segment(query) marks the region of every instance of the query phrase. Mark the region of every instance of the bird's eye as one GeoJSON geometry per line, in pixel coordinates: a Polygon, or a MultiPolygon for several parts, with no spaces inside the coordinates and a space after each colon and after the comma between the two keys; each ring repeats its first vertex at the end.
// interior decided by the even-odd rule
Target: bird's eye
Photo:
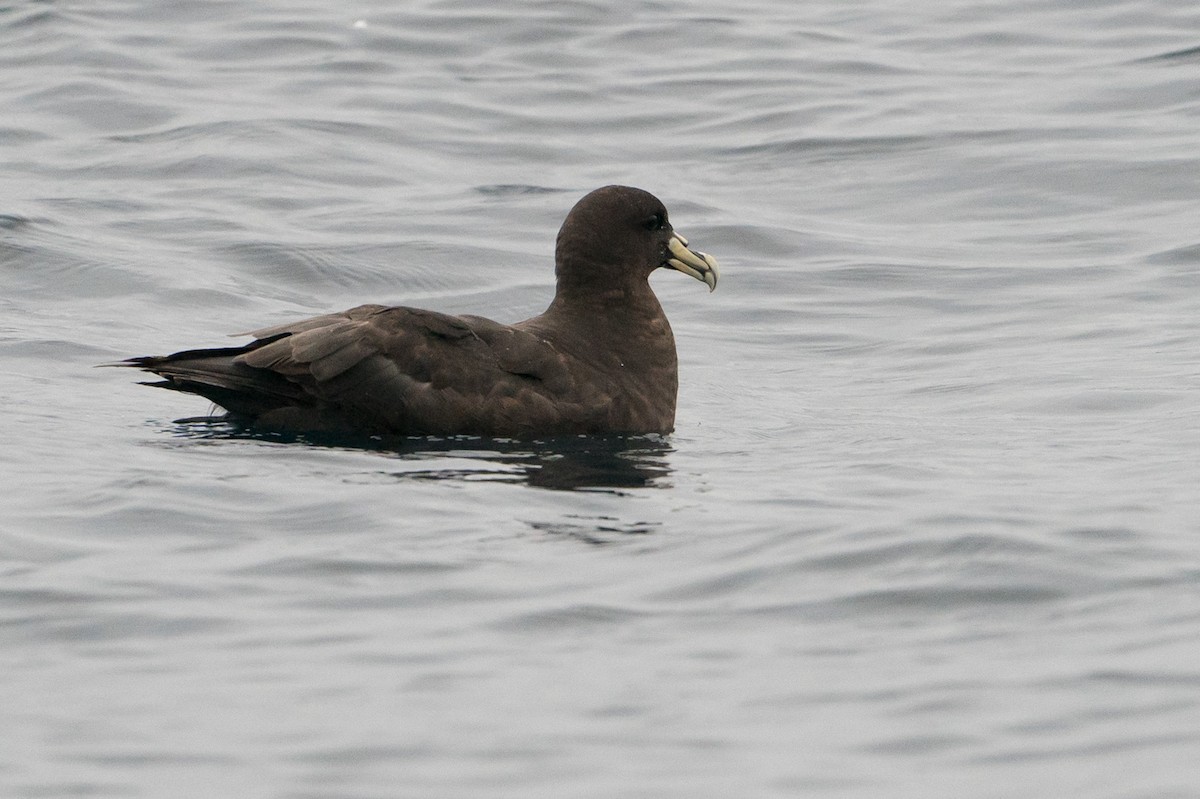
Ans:
{"type": "Polygon", "coordinates": [[[655,231],[664,229],[666,222],[663,213],[656,213],[647,219],[643,224],[646,230],[655,231]]]}

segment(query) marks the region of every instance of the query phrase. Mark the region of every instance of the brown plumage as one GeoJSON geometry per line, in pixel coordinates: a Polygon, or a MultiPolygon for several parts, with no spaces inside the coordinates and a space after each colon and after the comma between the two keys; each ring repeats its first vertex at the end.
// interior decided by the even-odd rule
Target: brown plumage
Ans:
{"type": "Polygon", "coordinates": [[[151,371],[164,379],[152,385],[198,394],[259,428],[289,431],[328,431],[372,434],[521,436],[611,432],[666,433],[673,430],[678,382],[676,351],[671,329],[647,278],[663,265],[684,272],[715,288],[719,270],[711,256],[686,248],[686,240],[674,233],[662,203],[650,193],[630,187],[610,186],[586,194],[569,213],[556,239],[556,295],[545,313],[510,326],[476,316],[454,316],[416,308],[364,305],[347,311],[254,331],[255,340],[242,347],[194,350],[130,359],[119,364],[151,371]]]}

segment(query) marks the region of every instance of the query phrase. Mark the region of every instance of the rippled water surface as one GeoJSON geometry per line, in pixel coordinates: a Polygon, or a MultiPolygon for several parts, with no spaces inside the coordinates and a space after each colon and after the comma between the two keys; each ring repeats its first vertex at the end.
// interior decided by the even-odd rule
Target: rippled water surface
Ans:
{"type": "Polygon", "coordinates": [[[410,3],[6,3],[0,8],[0,396],[5,406],[0,471],[0,793],[5,796],[522,797],[654,796],[1189,797],[1200,795],[1200,226],[1200,7],[1190,0],[909,4],[892,2],[623,3],[430,1],[410,3]],[[667,438],[511,442],[418,440],[388,447],[262,437],[203,421],[205,401],[136,385],[135,375],[95,363],[225,341],[222,335],[375,300],[518,320],[541,311],[551,296],[553,234],[575,199],[603,183],[638,184],[665,199],[677,227],[723,263],[715,294],[674,273],[653,278],[679,339],[681,386],[677,431],[667,438]]]}

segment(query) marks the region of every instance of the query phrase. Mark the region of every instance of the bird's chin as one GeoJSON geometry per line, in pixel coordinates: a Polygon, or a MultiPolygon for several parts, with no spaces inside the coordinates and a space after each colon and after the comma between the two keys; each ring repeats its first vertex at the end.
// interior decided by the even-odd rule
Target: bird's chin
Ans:
{"type": "Polygon", "coordinates": [[[709,288],[710,292],[715,290],[719,276],[719,268],[716,259],[706,253],[688,248],[686,239],[678,234],[674,234],[669,241],[668,245],[671,255],[664,263],[664,265],[688,275],[706,284],[709,288]]]}

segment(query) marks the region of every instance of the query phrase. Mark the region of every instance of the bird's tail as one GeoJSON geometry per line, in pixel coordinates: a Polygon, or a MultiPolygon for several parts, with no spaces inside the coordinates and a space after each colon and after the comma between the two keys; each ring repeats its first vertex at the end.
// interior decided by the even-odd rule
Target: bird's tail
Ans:
{"type": "Polygon", "coordinates": [[[147,381],[143,384],[202,396],[236,415],[255,417],[270,410],[289,405],[308,405],[311,401],[300,386],[275,372],[246,365],[240,356],[290,334],[285,333],[258,340],[241,347],[186,350],[163,356],[142,356],[102,365],[139,368],[159,376],[161,381],[147,381]]]}

